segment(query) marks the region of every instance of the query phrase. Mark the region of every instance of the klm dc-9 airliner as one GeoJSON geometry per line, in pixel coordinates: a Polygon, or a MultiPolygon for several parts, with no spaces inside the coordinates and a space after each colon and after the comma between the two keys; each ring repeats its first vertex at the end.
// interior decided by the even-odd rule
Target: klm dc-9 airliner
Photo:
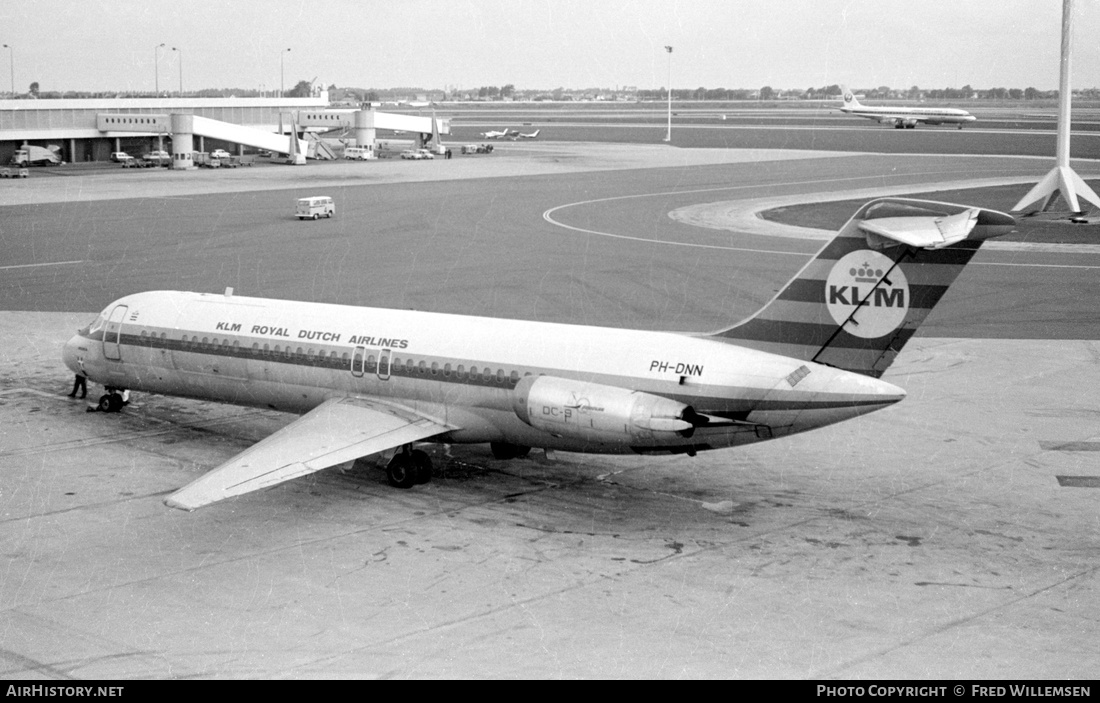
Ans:
{"type": "Polygon", "coordinates": [[[489,443],[497,458],[518,458],[534,447],[592,453],[686,454],[758,442],[819,428],[890,406],[906,396],[902,389],[880,378],[986,238],[1012,231],[1013,217],[983,208],[890,197],[865,204],[827,245],[757,314],[735,326],[706,334],[679,334],[255,298],[233,295],[170,291],[143,292],[117,299],[64,346],[64,364],[106,387],[99,409],[117,412],[127,389],[301,413],[300,418],[167,497],[167,505],[189,510],[370,455],[394,452],[387,469],[391,484],[406,489],[431,478],[431,460],[415,443],[489,443]]]}

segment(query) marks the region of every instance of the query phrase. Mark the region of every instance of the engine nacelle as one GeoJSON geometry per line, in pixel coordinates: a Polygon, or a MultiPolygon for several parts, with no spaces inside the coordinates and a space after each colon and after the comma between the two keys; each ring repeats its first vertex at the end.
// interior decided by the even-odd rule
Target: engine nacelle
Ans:
{"type": "Polygon", "coordinates": [[[527,376],[513,390],[513,408],[517,416],[530,426],[556,436],[605,442],[629,442],[636,445],[661,444],[690,437],[694,429],[691,418],[698,417],[691,407],[682,403],[651,394],[605,385],[545,376],[527,376]]]}

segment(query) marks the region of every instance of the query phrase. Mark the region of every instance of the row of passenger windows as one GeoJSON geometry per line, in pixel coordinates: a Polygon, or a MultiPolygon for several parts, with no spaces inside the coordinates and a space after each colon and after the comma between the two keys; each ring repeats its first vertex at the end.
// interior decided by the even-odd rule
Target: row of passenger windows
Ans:
{"type": "MultiPolygon", "coordinates": [[[[390,359],[388,369],[383,359],[380,372],[410,376],[427,375],[466,380],[479,380],[498,384],[515,383],[520,379],[520,373],[514,369],[507,373],[501,368],[471,366],[467,369],[464,364],[453,365],[449,363],[442,364],[394,356],[390,359]]],[[[309,348],[253,343],[249,351],[254,356],[293,358],[303,358],[333,365],[347,366],[350,361],[352,370],[374,373],[379,372],[379,361],[374,354],[366,355],[365,364],[361,353],[357,352],[353,356],[346,351],[341,354],[333,350],[328,353],[309,348]]],[[[239,340],[234,340],[183,335],[182,340],[184,348],[207,349],[216,348],[241,350],[239,340]]],[[[139,334],[143,337],[166,339],[166,333],[152,333],[142,330],[139,334]]]]}
{"type": "Polygon", "coordinates": [[[158,124],[158,118],[147,117],[105,117],[104,121],[109,124],[158,124]]]}
{"type": "MultiPolygon", "coordinates": [[[[450,362],[441,365],[437,362],[433,362],[429,365],[423,360],[417,361],[411,358],[403,360],[399,357],[393,357],[389,367],[389,373],[398,374],[404,374],[409,376],[429,374],[433,376],[441,375],[445,378],[452,377],[461,379],[482,380],[489,382],[502,383],[506,382],[514,383],[518,381],[520,377],[519,371],[513,370],[507,375],[504,369],[498,368],[494,371],[491,367],[470,366],[468,370],[462,363],[454,367],[450,362]]],[[[366,361],[366,370],[373,373],[377,367],[374,355],[368,355],[366,361]]],[[[380,363],[382,372],[386,372],[384,360],[380,363]]],[[[361,362],[356,354],[356,364],[361,362]]],[[[526,375],[531,375],[529,371],[526,375]]]]}

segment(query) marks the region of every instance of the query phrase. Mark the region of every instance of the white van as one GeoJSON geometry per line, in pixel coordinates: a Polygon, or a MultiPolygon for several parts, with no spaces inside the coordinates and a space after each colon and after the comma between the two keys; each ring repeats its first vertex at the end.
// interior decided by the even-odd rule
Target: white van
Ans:
{"type": "Polygon", "coordinates": [[[346,147],[344,151],[344,158],[348,160],[372,160],[376,158],[371,148],[363,147],[346,147]]]}
{"type": "Polygon", "coordinates": [[[335,214],[335,207],[333,199],[327,196],[312,196],[308,197],[297,199],[296,216],[300,219],[304,219],[311,218],[315,220],[322,216],[331,217],[335,214]]]}

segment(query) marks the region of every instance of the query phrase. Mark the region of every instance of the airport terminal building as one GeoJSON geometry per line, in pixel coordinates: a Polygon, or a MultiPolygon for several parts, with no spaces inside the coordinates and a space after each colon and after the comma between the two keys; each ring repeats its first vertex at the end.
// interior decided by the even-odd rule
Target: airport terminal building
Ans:
{"type": "MultiPolygon", "coordinates": [[[[0,165],[9,163],[16,150],[26,145],[43,147],[58,145],[63,160],[69,162],[107,161],[112,152],[123,151],[137,155],[155,149],[171,150],[167,147],[171,133],[169,115],[190,115],[274,133],[283,131],[288,124],[290,115],[306,110],[324,110],[328,105],[327,92],[317,97],[297,98],[282,97],[244,98],[156,98],[0,100],[0,165]]],[[[237,146],[218,143],[206,146],[229,148],[237,146]]]]}

